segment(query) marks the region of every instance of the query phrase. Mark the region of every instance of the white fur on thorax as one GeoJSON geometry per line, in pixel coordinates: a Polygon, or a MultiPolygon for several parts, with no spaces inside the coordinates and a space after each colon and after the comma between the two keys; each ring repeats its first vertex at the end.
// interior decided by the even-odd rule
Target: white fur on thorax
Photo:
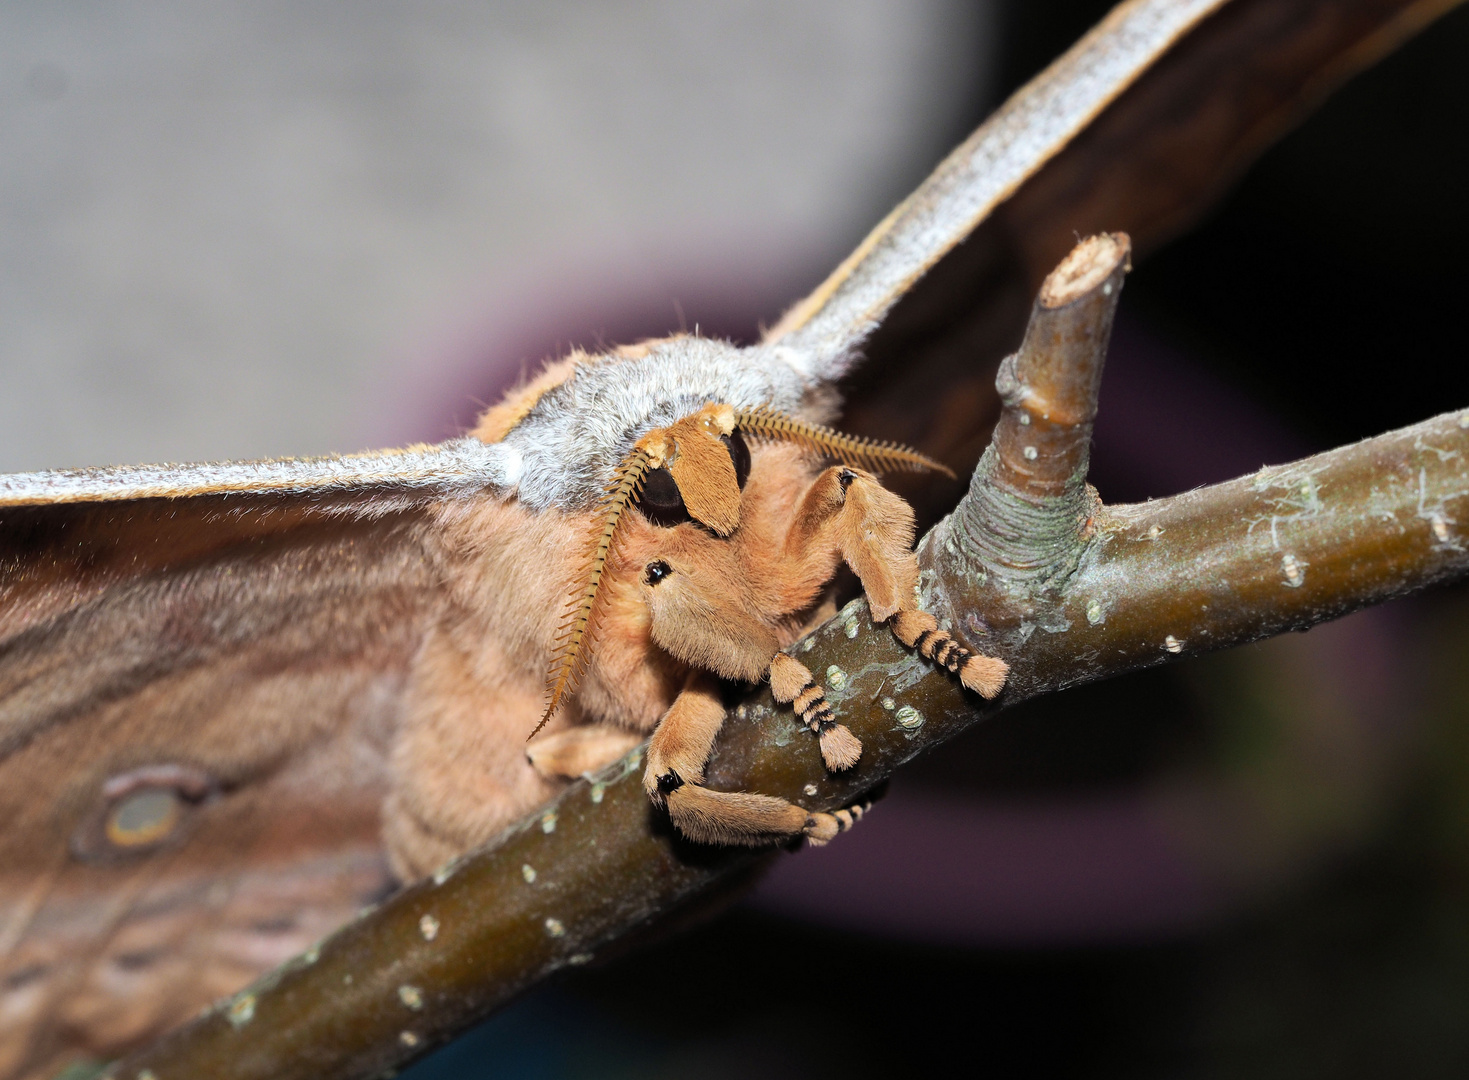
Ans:
{"type": "Polygon", "coordinates": [[[792,415],[821,421],[829,399],[818,397],[822,386],[812,378],[810,361],[793,349],[756,346],[743,350],[726,342],[684,336],[653,344],[645,355],[636,358],[600,357],[582,362],[565,382],[545,393],[525,417],[499,444],[519,452],[521,467],[517,491],[518,500],[537,511],[553,505],[565,509],[586,509],[595,503],[639,438],[650,430],[672,424],[714,402],[741,408],[768,406],[792,415]]]}

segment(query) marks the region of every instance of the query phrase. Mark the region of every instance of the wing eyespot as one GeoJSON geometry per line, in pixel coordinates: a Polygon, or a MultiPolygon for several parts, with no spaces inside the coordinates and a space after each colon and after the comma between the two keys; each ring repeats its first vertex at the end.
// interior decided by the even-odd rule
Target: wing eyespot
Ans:
{"type": "Polygon", "coordinates": [[[109,778],[102,786],[101,798],[73,832],[69,846],[72,857],[87,863],[108,863],[145,855],[181,840],[198,809],[220,793],[216,780],[196,768],[170,764],[148,766],[109,778]]]}
{"type": "Polygon", "coordinates": [[[116,848],[127,849],[153,845],[164,839],[174,831],[184,813],[183,801],[175,790],[166,787],[144,788],[127,796],[112,806],[105,823],[105,836],[116,848]]]}

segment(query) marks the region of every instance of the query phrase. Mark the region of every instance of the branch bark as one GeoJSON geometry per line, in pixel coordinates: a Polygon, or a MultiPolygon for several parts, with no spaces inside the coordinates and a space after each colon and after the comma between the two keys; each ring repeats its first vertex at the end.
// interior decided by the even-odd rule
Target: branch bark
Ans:
{"type": "MultiPolygon", "coordinates": [[[[805,664],[823,675],[833,707],[864,743],[864,757],[850,774],[828,775],[809,734],[763,690],[732,712],[708,771],[712,787],[779,794],[816,809],[847,804],[914,756],[1010,704],[1061,688],[1295,629],[1469,573],[1469,553],[1458,526],[1469,519],[1469,411],[1452,413],[1348,447],[1175,497],[1135,506],[1104,507],[1084,481],[1105,345],[1127,261],[1126,236],[1083,241],[1041,289],[1021,351],[1000,370],[1005,414],[961,504],[920,545],[925,601],[944,623],[1011,664],[1011,680],[998,700],[985,704],[899,646],[885,627],[872,627],[859,600],[797,647],[805,664]]],[[[339,1077],[378,1075],[422,1054],[557,970],[578,963],[768,857],[768,853],[697,847],[675,837],[641,792],[641,751],[577,785],[486,848],[405,890],[258,983],[113,1069],[114,1076],[339,1077]]]]}

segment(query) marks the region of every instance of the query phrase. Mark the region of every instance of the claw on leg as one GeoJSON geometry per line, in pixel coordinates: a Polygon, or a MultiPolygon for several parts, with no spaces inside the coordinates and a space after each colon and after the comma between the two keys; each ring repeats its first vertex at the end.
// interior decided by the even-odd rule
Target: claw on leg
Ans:
{"type": "Polygon", "coordinates": [[[813,812],[804,831],[809,844],[814,847],[824,846],[837,835],[850,829],[859,821],[871,807],[871,801],[867,800],[832,812],[813,812]]]}
{"type": "Polygon", "coordinates": [[[791,704],[799,719],[818,735],[823,760],[829,771],[838,772],[853,767],[861,757],[862,743],[848,728],[835,722],[823,689],[818,685],[809,669],[786,653],[778,653],[771,663],[769,678],[773,696],[777,702],[791,704]]]}
{"type": "Polygon", "coordinates": [[[1003,660],[974,653],[959,643],[952,635],[938,628],[937,622],[931,614],[917,609],[898,611],[892,622],[893,632],[901,643],[917,650],[919,654],[958,675],[964,685],[986,699],[994,698],[1003,686],[1008,674],[1008,666],[1003,660]]]}
{"type": "Polygon", "coordinates": [[[698,843],[749,846],[759,846],[804,834],[811,846],[822,846],[860,820],[871,806],[871,799],[832,812],[808,811],[781,798],[750,793],[733,793],[714,791],[695,784],[683,784],[668,792],[666,798],[669,814],[681,834],[698,843]]]}

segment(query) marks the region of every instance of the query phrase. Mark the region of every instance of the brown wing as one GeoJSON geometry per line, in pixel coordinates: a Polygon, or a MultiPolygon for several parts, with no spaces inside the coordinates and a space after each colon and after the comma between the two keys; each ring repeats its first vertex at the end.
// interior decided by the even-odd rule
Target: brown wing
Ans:
{"type": "Polygon", "coordinates": [[[1229,0],[1131,0],[1121,4],[1056,62],[1029,83],[948,156],[912,195],[905,199],[813,293],[790,310],[766,338],[827,356],[841,356],[852,340],[864,338],[899,298],[1025,182],[1041,170],[1183,37],[1229,0]]]}
{"type": "MultiPolygon", "coordinates": [[[[1125,230],[1143,258],[1203,215],[1258,155],[1352,75],[1370,66],[1460,0],[1128,0],[987,120],[813,293],[775,326],[768,337],[797,346],[816,340],[865,340],[866,362],[847,384],[846,429],[916,447],[968,477],[999,411],[993,375],[1001,357],[1018,346],[1040,280],[1084,234],[1125,230]],[[868,337],[872,320],[885,311],[882,325],[868,337]]],[[[921,521],[932,521],[958,498],[958,484],[908,484],[898,477],[892,485],[915,505],[921,521]]]]}
{"type": "Polygon", "coordinates": [[[422,506],[382,492],[339,490],[321,495],[256,493],[0,508],[0,1076],[30,1075],[79,1053],[103,1057],[177,1022],[313,942],[392,885],[378,837],[388,741],[407,667],[431,614],[435,589],[422,506]]]}

